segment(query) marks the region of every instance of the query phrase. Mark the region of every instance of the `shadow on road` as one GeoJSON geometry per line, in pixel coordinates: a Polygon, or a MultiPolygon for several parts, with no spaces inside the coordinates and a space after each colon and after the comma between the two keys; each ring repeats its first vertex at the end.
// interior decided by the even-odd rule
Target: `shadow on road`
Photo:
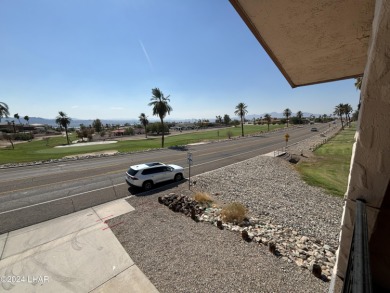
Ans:
{"type": "Polygon", "coordinates": [[[187,151],[189,150],[188,146],[184,145],[176,145],[178,146],[173,146],[167,147],[172,150],[183,151],[187,151]]]}
{"type": "Polygon", "coordinates": [[[157,184],[154,185],[152,189],[148,191],[144,191],[142,188],[131,186],[127,189],[131,195],[138,196],[147,196],[155,194],[160,192],[165,191],[183,184],[189,182],[187,181],[189,180],[185,179],[178,182],[170,181],[165,182],[157,184]]]}

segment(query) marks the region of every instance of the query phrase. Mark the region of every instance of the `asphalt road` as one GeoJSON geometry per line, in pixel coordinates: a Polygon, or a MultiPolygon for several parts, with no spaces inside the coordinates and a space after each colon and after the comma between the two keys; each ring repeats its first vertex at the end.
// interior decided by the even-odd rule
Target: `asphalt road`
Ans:
{"type": "MultiPolygon", "coordinates": [[[[129,188],[124,179],[125,172],[130,165],[146,162],[157,161],[176,164],[186,167],[184,176],[188,177],[187,151],[167,149],[100,158],[96,158],[5,169],[0,170],[0,234],[6,232],[73,212],[111,200],[139,194],[140,190],[129,188]]],[[[307,125],[300,128],[292,128],[262,135],[212,143],[189,146],[188,151],[192,152],[193,164],[191,168],[191,176],[202,173],[279,149],[285,146],[284,136],[287,131],[290,136],[289,145],[318,134],[310,131],[312,126],[307,125]]],[[[328,128],[328,124],[315,124],[320,132],[328,128]]]]}

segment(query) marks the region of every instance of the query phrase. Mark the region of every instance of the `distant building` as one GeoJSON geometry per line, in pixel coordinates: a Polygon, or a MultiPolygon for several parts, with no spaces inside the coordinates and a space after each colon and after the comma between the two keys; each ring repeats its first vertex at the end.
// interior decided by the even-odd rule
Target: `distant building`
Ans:
{"type": "Polygon", "coordinates": [[[45,133],[48,126],[43,124],[20,124],[9,122],[1,122],[0,125],[0,132],[7,132],[11,133],[16,132],[32,132],[36,134],[39,133],[45,133]]]}

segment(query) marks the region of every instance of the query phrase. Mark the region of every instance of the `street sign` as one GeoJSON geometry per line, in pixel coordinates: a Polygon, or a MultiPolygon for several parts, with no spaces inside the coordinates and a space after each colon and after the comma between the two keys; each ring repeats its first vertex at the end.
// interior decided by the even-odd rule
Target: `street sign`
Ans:
{"type": "Polygon", "coordinates": [[[287,145],[289,137],[290,137],[288,133],[286,133],[284,137],[285,137],[286,147],[286,151],[287,149],[287,145]]]}

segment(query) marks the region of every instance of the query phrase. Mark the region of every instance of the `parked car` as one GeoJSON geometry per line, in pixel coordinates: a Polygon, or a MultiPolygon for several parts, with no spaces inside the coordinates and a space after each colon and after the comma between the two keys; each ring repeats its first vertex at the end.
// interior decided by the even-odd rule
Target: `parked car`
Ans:
{"type": "Polygon", "coordinates": [[[319,130],[315,127],[314,127],[312,128],[311,129],[312,132],[317,132],[319,130]]]}
{"type": "Polygon", "coordinates": [[[145,190],[150,190],[154,184],[158,183],[172,180],[176,182],[180,181],[184,178],[183,176],[184,168],[180,166],[172,164],[165,164],[158,162],[152,162],[131,166],[126,173],[126,181],[128,185],[132,186],[141,187],[145,190]]]}

